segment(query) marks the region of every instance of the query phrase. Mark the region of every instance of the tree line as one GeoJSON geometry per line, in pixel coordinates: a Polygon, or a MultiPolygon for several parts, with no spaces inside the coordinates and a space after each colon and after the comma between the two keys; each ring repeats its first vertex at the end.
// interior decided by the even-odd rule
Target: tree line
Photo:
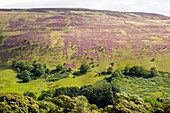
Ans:
{"type": "Polygon", "coordinates": [[[18,73],[16,77],[17,77],[17,78],[22,80],[22,82],[28,82],[32,80],[34,80],[40,78],[47,77],[48,75],[48,81],[56,81],[60,79],[68,77],[70,73],[71,73],[76,76],[84,75],[85,74],[90,70],[90,66],[87,64],[83,63],[80,67],[78,71],[74,71],[70,68],[66,68],[65,66],[61,64],[57,64],[55,68],[55,69],[52,70],[48,69],[46,65],[44,64],[39,63],[35,61],[34,61],[31,63],[26,61],[18,60],[13,60],[12,65],[13,69],[18,73]]]}
{"type": "Polygon", "coordinates": [[[110,103],[107,105],[103,107],[99,108],[94,104],[90,104],[88,100],[85,96],[76,96],[72,97],[64,95],[60,95],[56,97],[49,97],[42,100],[36,100],[30,97],[21,95],[14,93],[0,93],[0,112],[3,113],[54,113],[169,113],[170,111],[170,103],[162,103],[161,101],[153,99],[154,98],[147,98],[143,99],[141,98],[137,95],[132,95],[128,93],[121,92],[114,94],[114,103],[110,103]]]}

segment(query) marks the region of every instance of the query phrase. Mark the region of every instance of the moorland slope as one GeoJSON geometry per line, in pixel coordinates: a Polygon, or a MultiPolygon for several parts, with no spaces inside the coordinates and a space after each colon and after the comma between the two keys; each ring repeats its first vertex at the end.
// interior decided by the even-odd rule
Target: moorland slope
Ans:
{"type": "Polygon", "coordinates": [[[170,37],[170,17],[165,16],[157,14],[148,13],[104,11],[93,10],[85,9],[44,9],[1,9],[0,12],[0,44],[0,59],[3,64],[14,58],[19,59],[31,61],[36,60],[44,63],[52,67],[58,63],[66,63],[70,67],[75,68],[79,66],[82,62],[90,62],[94,63],[94,66],[100,64],[100,66],[105,67],[110,63],[114,63],[116,68],[121,68],[127,65],[141,65],[149,69],[152,67],[155,67],[160,70],[165,71],[169,71],[170,65],[170,43],[169,45],[170,37]]]}

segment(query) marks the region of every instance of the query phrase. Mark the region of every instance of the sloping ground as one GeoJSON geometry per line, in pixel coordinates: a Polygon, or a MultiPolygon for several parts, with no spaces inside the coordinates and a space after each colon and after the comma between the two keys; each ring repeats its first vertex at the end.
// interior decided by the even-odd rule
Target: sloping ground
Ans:
{"type": "Polygon", "coordinates": [[[128,13],[122,12],[100,11],[84,9],[33,9],[23,10],[17,9],[19,10],[0,10],[0,26],[2,34],[5,38],[0,46],[0,58],[2,62],[10,61],[12,57],[25,60],[35,60],[43,62],[47,64],[66,63],[70,66],[75,67],[83,61],[90,62],[94,63],[94,66],[98,64],[103,67],[107,67],[108,63],[114,62],[116,67],[122,68],[126,65],[141,65],[147,68],[156,67],[160,70],[165,71],[169,71],[170,67],[170,22],[170,18],[162,15],[145,13],[136,13],[130,12],[128,13]]]}

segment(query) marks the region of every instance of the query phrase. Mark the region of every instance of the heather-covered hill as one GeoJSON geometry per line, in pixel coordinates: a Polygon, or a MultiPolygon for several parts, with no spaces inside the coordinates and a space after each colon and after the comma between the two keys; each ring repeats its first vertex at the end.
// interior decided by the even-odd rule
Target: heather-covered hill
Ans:
{"type": "Polygon", "coordinates": [[[48,64],[65,63],[69,67],[78,67],[82,61],[85,61],[93,64],[97,71],[97,66],[107,67],[108,63],[114,63],[115,68],[120,68],[126,65],[141,65],[147,68],[155,67],[163,71],[169,71],[170,65],[170,18],[159,14],[144,13],[122,12],[103,11],[84,9],[14,9],[16,10],[8,9],[1,9],[0,12],[0,60],[4,63],[7,61],[11,61],[12,58],[18,59],[29,60],[36,60],[48,64]]]}

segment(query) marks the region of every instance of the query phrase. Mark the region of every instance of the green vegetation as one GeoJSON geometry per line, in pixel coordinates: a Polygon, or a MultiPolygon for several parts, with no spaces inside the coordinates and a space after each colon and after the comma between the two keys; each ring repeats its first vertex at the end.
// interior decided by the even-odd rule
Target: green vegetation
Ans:
{"type": "Polygon", "coordinates": [[[98,74],[101,75],[109,75],[113,73],[113,69],[114,68],[110,67],[106,69],[108,70],[107,71],[103,71],[100,73],[98,74]]]}
{"type": "Polygon", "coordinates": [[[27,62],[23,61],[18,61],[14,60],[12,64],[13,67],[17,70],[18,74],[17,73],[17,78],[21,79],[23,82],[29,82],[31,80],[39,78],[42,76],[47,76],[48,72],[49,74],[49,69],[46,68],[46,65],[43,65],[39,63],[35,63],[37,62],[35,61],[32,63],[27,62]]]}
{"type": "Polygon", "coordinates": [[[56,97],[60,95],[65,95],[73,97],[76,96],[80,96],[82,95],[86,97],[91,104],[96,104],[99,108],[104,107],[110,104],[113,104],[114,97],[112,96],[116,93],[119,92],[118,88],[113,86],[114,85],[112,85],[105,81],[100,81],[93,85],[82,86],[81,88],[75,87],[69,87],[63,88],[65,87],[54,89],[56,90],[43,91],[39,98],[38,99],[38,100],[42,100],[49,97],[56,97]]]}
{"type": "Polygon", "coordinates": [[[46,9],[32,9],[28,11],[24,10],[0,11],[0,24],[2,28],[0,32],[0,113],[7,113],[13,112],[18,113],[22,112],[41,113],[129,113],[170,113],[170,90],[169,86],[170,82],[170,53],[168,28],[169,18],[159,15],[153,15],[142,13],[131,13],[96,11],[77,9],[72,10],[68,9],[62,11],[46,9]],[[115,20],[120,20],[119,22],[115,20]],[[13,59],[18,59],[13,61],[13,59]]]}
{"type": "Polygon", "coordinates": [[[63,65],[59,64],[58,64],[55,69],[50,71],[51,76],[49,78],[48,76],[48,81],[55,81],[68,77],[69,75],[72,71],[72,69],[70,68],[65,68],[63,65]]]}
{"type": "Polygon", "coordinates": [[[140,77],[148,78],[158,76],[159,74],[159,73],[156,69],[155,67],[154,69],[154,67],[149,70],[151,71],[149,71],[145,69],[141,66],[134,66],[130,68],[131,67],[126,66],[124,70],[123,71],[124,74],[127,75],[133,76],[140,77]]]}
{"type": "Polygon", "coordinates": [[[28,96],[34,98],[32,99],[36,99],[36,95],[32,92],[27,91],[23,93],[24,96],[28,96]]]}
{"type": "Polygon", "coordinates": [[[73,74],[73,75],[77,75],[77,76],[85,74],[90,70],[90,65],[84,63],[80,66],[79,71],[75,71],[73,74]]]}
{"type": "Polygon", "coordinates": [[[18,73],[17,76],[17,78],[21,79],[24,82],[29,82],[30,80],[34,80],[38,78],[47,77],[48,75],[48,81],[56,81],[60,79],[68,77],[69,73],[72,71],[71,68],[67,69],[68,68],[64,68],[64,66],[60,64],[55,67],[57,68],[53,70],[49,70],[46,66],[47,65],[43,65],[39,63],[35,63],[37,62],[35,61],[32,63],[27,62],[23,61],[18,61],[14,60],[12,65],[18,73]]]}
{"type": "Polygon", "coordinates": [[[62,95],[58,97],[53,98],[49,98],[43,101],[37,101],[29,97],[27,97],[13,93],[7,93],[3,94],[0,94],[0,112],[3,113],[17,113],[22,112],[27,113],[25,112],[34,113],[69,113],[67,112],[74,113],[78,113],[83,111],[85,113],[90,113],[95,112],[99,113],[99,109],[94,105],[89,104],[86,98],[82,96],[70,98],[70,97],[62,95]]]}
{"type": "Polygon", "coordinates": [[[149,104],[144,102],[142,98],[141,98],[137,95],[133,95],[125,93],[117,93],[115,96],[115,100],[116,104],[114,105],[110,105],[105,108],[107,113],[109,110],[109,113],[151,113],[156,112],[152,109],[154,108],[149,104]]]}
{"type": "MultiPolygon", "coordinates": [[[[26,96],[21,95],[14,93],[1,93],[0,96],[0,112],[3,113],[9,112],[8,113],[28,112],[35,113],[33,112],[40,113],[81,113],[79,112],[88,113],[168,113],[170,110],[170,104],[168,103],[162,103],[156,100],[152,99],[143,99],[141,98],[137,95],[130,95],[132,94],[121,92],[123,93],[117,93],[111,96],[115,97],[110,100],[114,102],[112,103],[111,103],[105,107],[99,109],[95,104],[90,104],[87,99],[87,98],[83,96],[79,96],[71,97],[65,95],[61,95],[53,98],[49,97],[41,101],[35,100],[33,98],[26,96]]],[[[108,99],[110,98],[105,98],[108,99]]]]}
{"type": "MultiPolygon", "coordinates": [[[[159,79],[160,84],[162,79],[165,83],[161,86],[156,85],[155,88],[165,88],[165,85],[169,83],[167,78],[169,77],[169,73],[165,72],[159,71],[155,68],[151,68],[149,71],[140,66],[126,66],[123,70],[117,69],[113,71],[113,67],[108,67],[106,73],[109,76],[104,76],[106,79],[99,81],[92,85],[83,85],[80,87],[75,86],[71,87],[72,86],[66,87],[46,87],[51,83],[60,81],[61,79],[64,81],[66,76],[66,79],[74,79],[83,77],[90,73],[93,73],[93,71],[88,64],[84,64],[80,65],[79,72],[81,76],[73,77],[74,72],[72,73],[72,68],[65,68],[64,65],[58,64],[55,69],[49,70],[46,66],[36,62],[31,63],[24,61],[18,61],[14,60],[12,64],[12,68],[18,73],[16,77],[22,80],[22,82],[29,82],[35,81],[39,79],[46,78],[44,83],[47,90],[41,91],[41,94],[36,94],[37,91],[25,90],[23,93],[23,95],[28,97],[23,97],[20,95],[23,98],[34,98],[28,101],[34,101],[37,107],[36,109],[27,103],[26,107],[22,109],[19,107],[15,107],[7,102],[8,101],[1,100],[0,105],[1,107],[1,104],[4,108],[0,110],[4,112],[12,109],[17,110],[14,112],[27,111],[31,110],[38,112],[71,112],[75,111],[78,112],[77,110],[81,111],[84,109],[76,108],[82,106],[86,103],[87,107],[83,108],[90,112],[89,113],[94,111],[97,112],[117,113],[118,112],[146,112],[150,113],[154,112],[158,112],[162,113],[169,110],[168,101],[169,103],[168,89],[162,95],[159,90],[152,94],[157,96],[147,95],[146,97],[146,92],[140,92],[138,87],[139,85],[143,86],[151,84],[155,85],[158,83],[153,81],[159,79]],[[81,103],[76,103],[78,98],[83,100],[81,103]],[[147,82],[144,83],[143,81],[150,81],[149,83],[147,82]],[[49,106],[45,106],[48,102],[49,106]],[[127,93],[121,93],[125,91],[127,93]],[[74,106],[71,105],[74,104],[74,106]]],[[[16,94],[7,93],[8,96],[15,95],[13,98],[19,98],[21,97],[15,97],[16,94]]],[[[148,94],[151,93],[152,88],[148,87],[148,94]]],[[[40,83],[38,87],[42,86],[40,83]]],[[[1,95],[6,95],[5,93],[1,95]]],[[[10,101],[14,100],[9,100],[10,101]]]]}

